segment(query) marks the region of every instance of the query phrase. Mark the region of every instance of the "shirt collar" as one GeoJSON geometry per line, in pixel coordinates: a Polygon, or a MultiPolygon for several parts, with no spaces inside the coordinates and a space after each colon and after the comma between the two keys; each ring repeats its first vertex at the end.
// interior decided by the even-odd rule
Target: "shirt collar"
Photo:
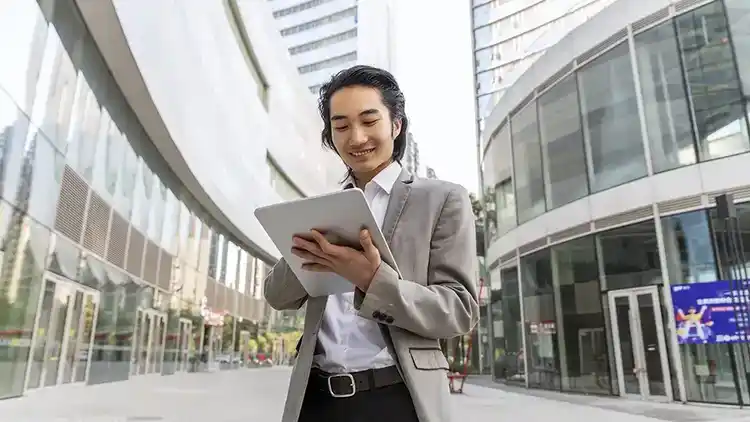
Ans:
{"type": "MultiPolygon", "coordinates": [[[[393,186],[399,178],[402,170],[402,168],[400,164],[394,161],[376,175],[371,182],[374,182],[388,194],[390,195],[393,186]]],[[[352,177],[350,176],[344,183],[344,189],[356,186],[352,177]]]]}

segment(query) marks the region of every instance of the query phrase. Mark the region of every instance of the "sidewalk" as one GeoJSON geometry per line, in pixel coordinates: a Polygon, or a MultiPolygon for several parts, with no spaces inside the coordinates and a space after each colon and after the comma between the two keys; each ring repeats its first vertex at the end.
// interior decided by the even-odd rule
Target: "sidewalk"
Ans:
{"type": "MultiPolygon", "coordinates": [[[[11,422],[185,422],[200,421],[223,422],[246,422],[251,421],[272,422],[280,420],[290,372],[289,367],[276,367],[141,378],[124,382],[85,387],[57,388],[33,392],[22,398],[0,401],[0,420],[11,422]]],[[[657,405],[651,409],[660,409],[639,414],[631,409],[639,409],[641,404],[623,400],[581,396],[590,402],[580,403],[536,396],[525,393],[467,384],[462,395],[453,395],[454,421],[473,420],[477,422],[553,420],[557,422],[578,422],[585,420],[612,422],[645,422],[668,421],[691,422],[750,422],[750,411],[745,410],[673,404],[657,405]]]]}
{"type": "Polygon", "coordinates": [[[537,389],[531,389],[494,382],[487,376],[471,376],[466,382],[471,385],[489,388],[513,396],[525,396],[531,400],[535,399],[559,402],[591,408],[597,408],[635,416],[643,416],[657,420],[675,422],[707,422],[750,421],[750,409],[741,409],[737,407],[692,403],[688,404],[676,403],[664,403],[625,399],[613,397],[570,393],[537,389]]]}

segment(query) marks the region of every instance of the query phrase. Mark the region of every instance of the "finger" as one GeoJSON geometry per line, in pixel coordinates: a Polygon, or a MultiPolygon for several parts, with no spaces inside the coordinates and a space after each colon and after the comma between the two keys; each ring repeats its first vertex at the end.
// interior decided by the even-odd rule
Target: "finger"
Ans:
{"type": "Polygon", "coordinates": [[[373,243],[372,238],[369,231],[363,228],[360,233],[360,243],[363,249],[363,252],[368,261],[375,262],[379,257],[379,252],[373,243]]]}
{"type": "Polygon", "coordinates": [[[334,256],[338,256],[341,254],[343,247],[337,246],[332,244],[319,232],[315,230],[311,230],[311,234],[315,240],[322,251],[327,255],[334,256]]]}
{"type": "Polygon", "coordinates": [[[314,272],[332,272],[332,269],[330,267],[317,263],[304,263],[301,268],[304,270],[314,272]]]}
{"type": "Polygon", "coordinates": [[[292,253],[296,256],[306,261],[323,265],[330,266],[331,262],[326,259],[299,248],[292,247],[292,253]]]}
{"type": "Polygon", "coordinates": [[[295,247],[305,250],[313,254],[322,258],[327,259],[327,256],[316,242],[311,242],[307,240],[303,239],[299,237],[294,237],[293,240],[295,247]]]}

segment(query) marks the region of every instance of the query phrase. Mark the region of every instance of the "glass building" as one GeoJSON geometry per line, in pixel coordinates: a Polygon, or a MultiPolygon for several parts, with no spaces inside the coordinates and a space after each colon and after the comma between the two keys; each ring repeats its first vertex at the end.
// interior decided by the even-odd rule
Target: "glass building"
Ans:
{"type": "MultiPolygon", "coordinates": [[[[0,398],[18,396],[30,390],[68,384],[106,383],[151,374],[167,375],[188,370],[203,351],[226,368],[241,366],[247,358],[248,342],[271,316],[262,299],[262,279],[279,255],[251,213],[256,206],[324,190],[341,174],[325,173],[325,159],[317,143],[307,143],[319,130],[313,104],[293,65],[279,59],[257,22],[272,19],[271,14],[247,13],[248,3],[187,1],[144,3],[127,1],[5,0],[0,5],[0,157],[0,398]],[[322,164],[302,169],[308,160],[322,164]]],[[[267,32],[275,36],[271,21],[267,32]]]]}
{"type": "Polygon", "coordinates": [[[476,82],[477,116],[480,130],[484,130],[484,121],[502,96],[507,88],[541,56],[545,50],[556,43],[567,33],[599,12],[615,0],[471,0],[472,20],[476,82]]]}
{"type": "Polygon", "coordinates": [[[617,0],[548,49],[507,91],[489,115],[481,143],[484,196],[489,211],[487,263],[491,285],[490,324],[493,355],[492,374],[497,381],[553,390],[665,400],[748,405],[749,344],[712,342],[687,345],[678,340],[677,312],[673,309],[674,287],[689,288],[700,283],[745,278],[750,256],[746,247],[735,262],[724,259],[728,248],[725,221],[717,215],[716,197],[731,192],[737,205],[740,237],[745,245],[750,243],[750,141],[748,126],[748,101],[750,93],[750,4],[745,0],[617,0]]]}

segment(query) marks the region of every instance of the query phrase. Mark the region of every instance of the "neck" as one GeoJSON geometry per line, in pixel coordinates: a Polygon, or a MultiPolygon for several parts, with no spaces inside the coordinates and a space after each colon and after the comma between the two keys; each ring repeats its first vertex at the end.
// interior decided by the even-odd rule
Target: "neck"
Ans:
{"type": "Polygon", "coordinates": [[[393,162],[389,160],[380,165],[376,168],[370,171],[366,172],[354,172],[355,183],[358,188],[363,189],[366,184],[370,182],[373,178],[393,162]]]}

